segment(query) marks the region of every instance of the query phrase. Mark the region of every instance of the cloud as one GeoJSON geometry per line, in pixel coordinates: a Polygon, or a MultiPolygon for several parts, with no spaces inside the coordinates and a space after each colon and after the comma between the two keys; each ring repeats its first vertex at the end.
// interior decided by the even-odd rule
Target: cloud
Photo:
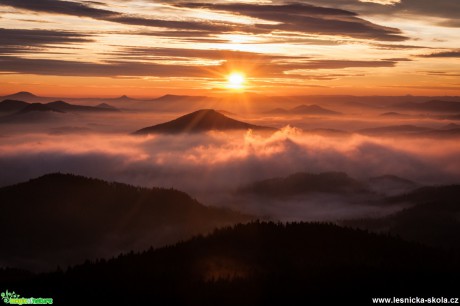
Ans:
{"type": "Polygon", "coordinates": [[[414,45],[410,45],[392,44],[371,44],[378,49],[387,50],[397,50],[416,49],[430,49],[430,47],[424,46],[414,45]]]}
{"type": "Polygon", "coordinates": [[[286,31],[307,33],[325,35],[336,35],[356,38],[389,41],[401,41],[407,39],[399,29],[381,26],[370,22],[358,17],[356,13],[349,11],[333,8],[328,8],[298,3],[275,5],[267,4],[231,3],[227,4],[215,3],[195,3],[178,3],[176,6],[199,9],[206,9],[229,12],[240,15],[247,16],[267,21],[276,22],[276,24],[264,24],[260,23],[256,24],[256,28],[274,31],[286,31]]]}
{"type": "Polygon", "coordinates": [[[208,77],[209,73],[200,66],[170,65],[151,63],[114,61],[103,63],[95,63],[76,61],[72,61],[49,59],[33,59],[11,56],[0,56],[0,71],[29,74],[46,75],[75,76],[89,76],[104,77],[127,76],[160,76],[183,77],[208,77]]]}
{"type": "MultiPolygon", "coordinates": [[[[296,69],[339,69],[359,67],[394,67],[398,61],[394,60],[388,60],[366,61],[342,60],[313,60],[302,64],[296,65],[296,69]]],[[[399,61],[400,59],[396,59],[399,61]]]]}
{"type": "MultiPolygon", "coordinates": [[[[295,73],[285,74],[290,71],[310,69],[342,69],[356,67],[394,67],[398,61],[392,60],[368,61],[336,60],[314,60],[296,61],[288,58],[284,61],[277,61],[286,57],[280,56],[263,55],[256,53],[229,51],[205,50],[197,50],[193,58],[206,58],[210,60],[223,59],[222,64],[207,65],[203,66],[199,64],[169,64],[170,58],[165,58],[165,64],[154,61],[126,61],[116,60],[97,63],[50,59],[36,59],[13,56],[0,56],[0,72],[46,75],[110,77],[123,76],[145,76],[190,77],[213,78],[217,76],[227,75],[229,71],[237,69],[245,69],[252,77],[269,77],[273,76],[282,77],[291,77],[295,73]],[[225,58],[225,56],[232,57],[234,58],[225,58]]],[[[158,54],[174,54],[185,57],[194,51],[187,49],[165,50],[157,49],[158,54]]],[[[149,53],[142,49],[138,52],[145,55],[149,53]]]]}
{"type": "MultiPolygon", "coordinates": [[[[423,16],[444,18],[443,22],[434,20],[432,22],[439,25],[449,27],[460,27],[460,1],[444,0],[433,1],[431,0],[402,0],[398,1],[386,0],[361,1],[355,0],[310,0],[307,2],[314,4],[339,8],[350,10],[358,12],[362,15],[380,15],[400,17],[413,17],[417,18],[423,16]]],[[[281,0],[277,1],[275,0],[274,3],[285,3],[290,1],[281,0]]]]}
{"type": "Polygon", "coordinates": [[[419,57],[432,58],[460,58],[460,49],[458,50],[454,50],[438,52],[433,53],[429,54],[419,55],[419,57]]]}
{"type": "Polygon", "coordinates": [[[198,30],[218,32],[223,31],[228,31],[232,30],[232,26],[219,22],[214,23],[202,21],[200,22],[190,21],[164,20],[152,18],[147,18],[129,15],[105,9],[96,8],[85,3],[55,0],[42,0],[38,1],[32,0],[23,0],[19,1],[13,0],[2,0],[1,5],[38,12],[54,14],[59,14],[89,18],[129,25],[165,28],[185,30],[198,30]]]}
{"type": "Polygon", "coordinates": [[[392,41],[399,41],[407,39],[399,29],[381,26],[370,22],[358,17],[354,12],[332,8],[327,8],[298,3],[278,5],[238,3],[222,4],[200,3],[175,3],[176,7],[183,7],[197,9],[208,9],[229,12],[233,14],[248,16],[262,20],[276,22],[276,24],[258,23],[250,25],[228,22],[204,20],[165,20],[147,17],[129,15],[105,9],[93,7],[85,3],[53,0],[43,0],[39,1],[29,0],[16,1],[12,0],[3,0],[1,5],[11,6],[15,8],[54,14],[60,14],[83,17],[119,23],[129,25],[153,27],[181,30],[211,31],[216,34],[230,32],[259,33],[271,33],[277,31],[284,31],[325,35],[334,35],[365,39],[392,41]]]}
{"type": "Polygon", "coordinates": [[[0,48],[0,54],[29,53],[36,52],[46,46],[51,45],[64,45],[89,42],[93,41],[89,35],[68,31],[47,30],[37,29],[10,29],[0,28],[0,36],[2,40],[0,48]]]}
{"type": "Polygon", "coordinates": [[[244,132],[231,134],[214,132],[203,135],[186,135],[138,137],[115,134],[56,135],[28,134],[4,137],[0,145],[1,186],[51,172],[60,171],[92,176],[146,186],[174,187],[198,195],[228,193],[240,186],[257,180],[287,175],[301,171],[317,173],[327,171],[343,171],[356,178],[363,178],[387,174],[394,174],[423,183],[446,183],[460,180],[459,148],[456,141],[441,140],[439,145],[434,145],[431,139],[405,140],[382,139],[357,136],[336,139],[300,133],[294,129],[286,128],[269,137],[244,132]]]}
{"type": "Polygon", "coordinates": [[[127,47],[115,53],[115,54],[129,58],[155,58],[174,59],[181,58],[188,59],[195,58],[213,60],[235,60],[239,59],[244,60],[252,60],[256,59],[269,61],[278,60],[285,60],[306,59],[306,57],[302,57],[279,55],[261,54],[263,53],[228,50],[212,49],[199,49],[177,48],[140,47],[127,47]]]}

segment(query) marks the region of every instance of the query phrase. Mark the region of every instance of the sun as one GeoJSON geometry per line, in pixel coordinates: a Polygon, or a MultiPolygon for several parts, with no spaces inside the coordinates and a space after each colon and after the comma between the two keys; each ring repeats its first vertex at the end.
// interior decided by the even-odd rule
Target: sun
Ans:
{"type": "Polygon", "coordinates": [[[234,72],[230,74],[229,74],[227,78],[227,87],[233,89],[242,89],[244,86],[246,80],[245,79],[245,75],[242,73],[238,72],[234,72]]]}

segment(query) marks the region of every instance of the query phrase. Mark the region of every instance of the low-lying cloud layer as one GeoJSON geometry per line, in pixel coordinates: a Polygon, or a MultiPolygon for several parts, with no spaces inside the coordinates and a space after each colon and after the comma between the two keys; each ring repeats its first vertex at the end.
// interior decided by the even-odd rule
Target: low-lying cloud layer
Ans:
{"type": "MultiPolygon", "coordinates": [[[[298,172],[308,172],[343,171],[356,178],[366,178],[387,174],[393,174],[425,184],[460,183],[460,149],[455,141],[443,140],[438,147],[432,140],[381,140],[362,136],[334,139],[303,134],[291,128],[285,128],[269,137],[265,137],[247,132],[231,134],[213,132],[205,135],[161,136],[137,137],[111,134],[61,135],[28,134],[20,136],[3,137],[0,147],[0,185],[4,186],[52,172],[65,172],[145,186],[173,187],[188,192],[206,204],[223,205],[244,210],[231,196],[239,186],[258,180],[289,175],[298,172]]],[[[266,214],[282,218],[286,209],[266,209],[266,214]]],[[[298,200],[285,205],[298,207],[299,211],[288,209],[290,217],[297,215],[302,216],[298,200]]],[[[245,207],[252,213],[258,212],[264,203],[259,203],[259,209],[245,207]]],[[[317,215],[322,213],[315,208],[317,215]]]]}

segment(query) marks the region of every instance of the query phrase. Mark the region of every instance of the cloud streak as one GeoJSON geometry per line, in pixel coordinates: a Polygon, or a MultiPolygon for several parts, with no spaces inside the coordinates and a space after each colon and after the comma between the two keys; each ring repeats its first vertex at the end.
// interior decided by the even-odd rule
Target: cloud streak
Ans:
{"type": "Polygon", "coordinates": [[[358,17],[357,14],[349,11],[332,8],[319,7],[311,5],[298,3],[279,5],[259,4],[237,3],[224,4],[198,3],[180,3],[176,6],[191,8],[208,9],[228,12],[268,21],[276,22],[276,24],[256,24],[257,28],[273,31],[285,31],[300,32],[324,35],[336,35],[356,38],[389,41],[402,41],[407,39],[399,29],[381,26],[372,23],[358,17]]]}
{"type": "Polygon", "coordinates": [[[75,32],[67,31],[46,30],[38,29],[10,29],[0,28],[0,37],[2,37],[2,42],[0,48],[0,54],[32,53],[44,49],[44,47],[51,45],[65,45],[90,42],[94,41],[91,36],[75,32]]]}
{"type": "Polygon", "coordinates": [[[129,25],[163,28],[181,30],[188,30],[211,31],[217,34],[228,32],[263,33],[270,33],[274,31],[286,31],[326,35],[336,35],[364,39],[391,41],[399,41],[407,39],[399,29],[381,26],[360,18],[354,13],[349,11],[303,4],[298,3],[282,5],[275,5],[238,3],[224,4],[196,3],[180,3],[175,6],[197,9],[207,9],[219,11],[223,11],[268,21],[276,22],[278,24],[257,23],[248,26],[236,23],[211,21],[207,20],[194,21],[163,20],[150,17],[135,16],[95,7],[82,3],[56,0],[45,0],[41,1],[27,0],[20,1],[10,0],[5,0],[0,4],[21,9],[44,13],[68,15],[112,22],[129,25]]]}
{"type": "Polygon", "coordinates": [[[460,58],[460,49],[458,50],[452,50],[448,51],[436,52],[429,54],[420,55],[420,57],[429,58],[460,58]]]}
{"type": "MultiPolygon", "coordinates": [[[[0,71],[15,73],[69,76],[88,76],[105,77],[128,76],[156,76],[179,77],[192,77],[211,78],[224,75],[235,69],[252,69],[251,76],[271,77],[269,76],[288,77],[293,76],[284,73],[292,70],[313,69],[340,69],[356,67],[394,67],[397,62],[392,60],[370,61],[330,60],[315,60],[300,62],[291,61],[287,62],[274,62],[278,57],[265,56],[258,54],[231,52],[227,52],[228,55],[236,55],[241,58],[228,59],[221,64],[203,66],[199,64],[178,64],[158,63],[154,61],[122,61],[116,60],[97,63],[51,59],[35,59],[13,56],[0,56],[0,71]]],[[[195,58],[208,56],[208,59],[217,59],[220,52],[215,51],[197,50],[195,58]]],[[[177,50],[178,54],[185,56],[187,50],[183,51],[177,50]]],[[[170,62],[170,58],[165,61],[170,62]]]]}

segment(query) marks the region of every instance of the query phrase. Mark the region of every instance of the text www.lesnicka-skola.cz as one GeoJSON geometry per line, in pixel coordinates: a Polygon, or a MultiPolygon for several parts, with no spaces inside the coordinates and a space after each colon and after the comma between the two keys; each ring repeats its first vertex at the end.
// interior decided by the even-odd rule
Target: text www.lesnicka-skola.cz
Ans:
{"type": "Polygon", "coordinates": [[[372,298],[372,302],[375,304],[460,304],[459,298],[434,297],[425,298],[417,297],[390,297],[386,298],[372,298]]]}

